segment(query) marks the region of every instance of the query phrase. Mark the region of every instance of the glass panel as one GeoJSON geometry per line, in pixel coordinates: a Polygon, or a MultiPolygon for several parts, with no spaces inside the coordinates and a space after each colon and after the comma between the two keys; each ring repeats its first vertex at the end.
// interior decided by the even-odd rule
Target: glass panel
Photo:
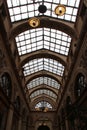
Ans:
{"type": "Polygon", "coordinates": [[[35,59],[30,61],[23,66],[24,71],[24,75],[26,76],[34,73],[39,71],[44,70],[51,72],[60,76],[63,76],[64,68],[64,66],[57,61],[52,59],[44,58],[38,58],[40,59],[35,59]]]}
{"type": "Polygon", "coordinates": [[[44,28],[40,28],[38,29],[34,29],[26,31],[20,34],[16,37],[16,41],[19,53],[19,55],[21,55],[32,52],[38,50],[43,49],[47,49],[55,52],[58,53],[65,55],[68,55],[70,44],[71,40],[70,36],[60,31],[54,29],[44,28]]]}
{"type": "MultiPolygon", "coordinates": [[[[77,9],[78,11],[78,8],[80,0],[59,0],[61,1],[57,0],[45,0],[43,1],[44,3],[45,6],[46,4],[47,10],[43,15],[46,15],[47,16],[56,18],[66,20],[73,22],[75,22],[76,18],[77,12],[73,14],[73,11],[71,10],[77,9]],[[59,4],[64,4],[62,5],[66,6],[66,14],[65,12],[64,16],[59,16],[55,15],[55,12],[54,14],[55,7],[59,4]],[[73,21],[72,17],[75,16],[75,18],[73,21]],[[68,15],[69,14],[71,15],[68,15]]],[[[42,3],[42,1],[40,0],[41,1],[35,0],[37,1],[33,0],[18,0],[20,1],[16,0],[7,0],[7,2],[9,10],[10,16],[11,16],[11,20],[12,22],[17,21],[24,19],[26,19],[30,17],[40,16],[43,14],[39,12],[38,9],[39,5],[43,4],[42,3]],[[16,8],[20,8],[20,11],[17,12],[16,8]],[[18,19],[16,16],[17,14],[21,16],[18,19]],[[13,15],[12,13],[11,9],[12,11],[13,9],[13,15]],[[15,11],[14,9],[15,7],[15,11]]]]}
{"type": "Polygon", "coordinates": [[[49,103],[45,101],[41,101],[35,105],[35,109],[36,108],[46,107],[52,109],[52,105],[49,103]]]}
{"type": "Polygon", "coordinates": [[[51,91],[50,90],[40,89],[38,90],[37,90],[30,95],[30,98],[33,98],[39,95],[42,95],[43,97],[43,94],[47,95],[55,99],[57,99],[57,95],[51,91]]]}
{"type": "Polygon", "coordinates": [[[28,84],[27,83],[27,88],[30,89],[34,87],[36,87],[40,85],[47,85],[52,87],[58,89],[60,88],[60,84],[55,80],[51,78],[47,77],[41,77],[37,78],[33,80],[28,84]]]}

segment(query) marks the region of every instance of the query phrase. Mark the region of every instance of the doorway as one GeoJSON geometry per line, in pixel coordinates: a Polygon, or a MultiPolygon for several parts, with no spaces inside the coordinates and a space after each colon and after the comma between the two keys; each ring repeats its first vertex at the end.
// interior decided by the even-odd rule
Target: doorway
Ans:
{"type": "Polygon", "coordinates": [[[38,127],[38,130],[50,130],[50,128],[49,127],[45,125],[42,125],[38,127]]]}

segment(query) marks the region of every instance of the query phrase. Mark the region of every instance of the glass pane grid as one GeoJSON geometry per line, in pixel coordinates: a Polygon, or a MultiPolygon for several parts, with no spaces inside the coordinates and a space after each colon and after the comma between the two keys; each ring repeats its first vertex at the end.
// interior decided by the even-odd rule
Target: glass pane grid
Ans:
{"type": "Polygon", "coordinates": [[[52,109],[52,105],[46,101],[41,101],[35,105],[35,108],[39,108],[44,107],[52,109]]]}
{"type": "Polygon", "coordinates": [[[24,75],[26,76],[34,73],[39,71],[44,70],[51,72],[60,76],[63,76],[64,68],[64,66],[57,61],[52,59],[46,58],[39,58],[37,59],[31,60],[31,61],[27,63],[23,66],[24,70],[24,75]]]}
{"type": "Polygon", "coordinates": [[[30,97],[31,99],[38,96],[38,95],[42,95],[43,97],[43,94],[47,95],[55,99],[57,99],[57,95],[53,92],[49,90],[44,89],[40,89],[38,90],[37,90],[30,95],[30,97]]]}
{"type": "MultiPolygon", "coordinates": [[[[75,22],[77,13],[80,0],[59,0],[61,1],[55,0],[44,0],[43,2],[45,3],[43,4],[47,6],[47,10],[46,13],[43,14],[50,17],[52,17],[56,18],[70,21],[75,22]],[[54,11],[56,6],[59,4],[59,3],[65,5],[66,7],[66,12],[63,16],[59,16],[55,15],[54,11]]],[[[12,22],[17,21],[24,19],[27,19],[28,18],[42,15],[42,13],[39,13],[38,8],[40,4],[41,6],[42,2],[42,1],[35,0],[37,1],[29,0],[30,1],[26,0],[23,3],[22,1],[24,0],[18,0],[20,1],[14,0],[7,0],[7,4],[8,4],[9,11],[11,18],[11,20],[12,22]]]]}
{"type": "Polygon", "coordinates": [[[55,80],[51,78],[45,77],[40,77],[38,78],[37,78],[33,80],[28,84],[27,83],[27,88],[30,89],[36,87],[40,85],[47,85],[52,87],[58,89],[60,88],[60,84],[55,80]]]}
{"type": "Polygon", "coordinates": [[[16,37],[16,41],[19,53],[19,55],[23,55],[24,54],[33,52],[41,49],[45,49],[53,51],[57,53],[63,54],[64,55],[68,55],[70,44],[71,40],[70,36],[60,31],[53,29],[45,28],[42,28],[38,29],[34,29],[26,31],[20,34],[16,37]]]}

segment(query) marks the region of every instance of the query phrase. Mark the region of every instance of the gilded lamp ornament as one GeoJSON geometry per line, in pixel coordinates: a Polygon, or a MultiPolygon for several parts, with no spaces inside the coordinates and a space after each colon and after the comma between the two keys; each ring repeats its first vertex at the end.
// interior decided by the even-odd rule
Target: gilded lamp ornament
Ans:
{"type": "Polygon", "coordinates": [[[40,24],[40,20],[39,19],[34,17],[35,18],[30,18],[29,21],[29,25],[34,28],[34,27],[38,27],[40,24]]]}
{"type": "Polygon", "coordinates": [[[66,7],[64,5],[60,4],[57,6],[56,6],[55,10],[54,10],[56,15],[60,16],[64,15],[66,11],[66,7]]]}

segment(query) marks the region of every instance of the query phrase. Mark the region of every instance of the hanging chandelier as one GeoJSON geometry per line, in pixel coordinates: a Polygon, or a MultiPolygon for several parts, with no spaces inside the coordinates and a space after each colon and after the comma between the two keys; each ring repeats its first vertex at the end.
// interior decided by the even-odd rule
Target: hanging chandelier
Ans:
{"type": "Polygon", "coordinates": [[[64,5],[60,4],[57,6],[56,7],[54,11],[56,15],[60,16],[64,15],[66,11],[66,7],[64,5]]]}
{"type": "Polygon", "coordinates": [[[28,21],[30,26],[34,28],[39,26],[40,24],[40,20],[38,18],[34,17],[35,18],[30,18],[29,21],[28,21]]]}
{"type": "Polygon", "coordinates": [[[45,13],[47,11],[47,7],[45,5],[41,5],[38,7],[38,11],[41,13],[45,13]]]}
{"type": "Polygon", "coordinates": [[[40,5],[39,5],[38,9],[39,13],[44,13],[48,10],[47,9],[46,5],[44,5],[44,0],[42,0],[42,4],[40,5]]]}

